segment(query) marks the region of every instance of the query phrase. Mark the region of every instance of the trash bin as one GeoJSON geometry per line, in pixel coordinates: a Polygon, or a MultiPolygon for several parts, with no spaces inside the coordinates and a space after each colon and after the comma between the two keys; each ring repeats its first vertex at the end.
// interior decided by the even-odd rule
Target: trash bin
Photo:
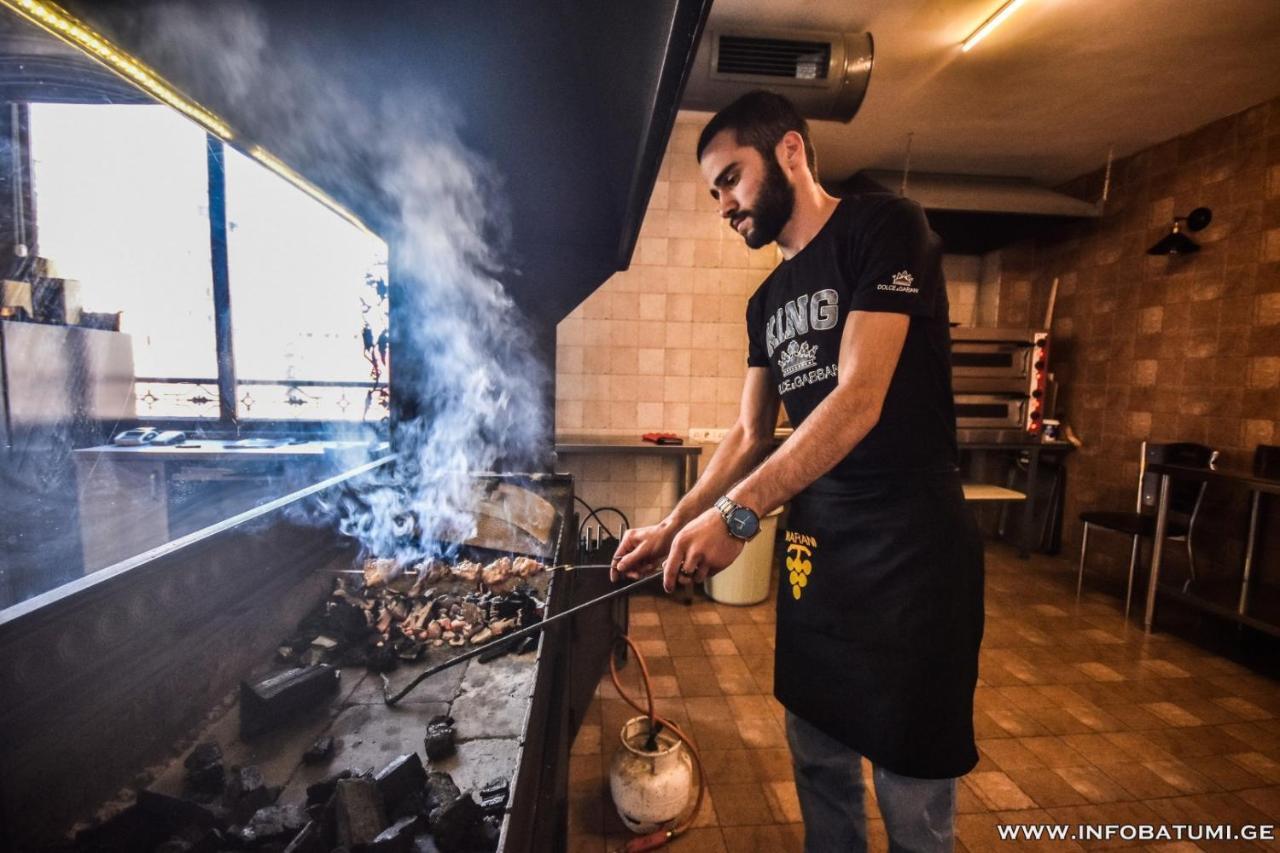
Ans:
{"type": "Polygon", "coordinates": [[[782,511],[780,507],[760,520],[760,531],[751,541],[747,542],[738,558],[727,568],[711,577],[705,583],[705,589],[709,597],[720,603],[736,605],[750,605],[760,603],[768,598],[771,579],[771,572],[778,518],[782,511]]]}

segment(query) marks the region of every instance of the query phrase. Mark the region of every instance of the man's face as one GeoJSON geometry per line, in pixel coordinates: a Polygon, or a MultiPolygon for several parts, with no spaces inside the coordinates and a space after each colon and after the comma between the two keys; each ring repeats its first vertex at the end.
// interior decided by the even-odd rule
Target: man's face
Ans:
{"type": "Polygon", "coordinates": [[[795,200],[794,188],[774,156],[764,157],[753,147],[739,145],[733,131],[726,130],[717,134],[703,151],[700,169],[709,186],[712,197],[717,200],[721,216],[727,219],[731,227],[742,236],[749,248],[760,248],[776,240],[793,213],[795,200]]]}

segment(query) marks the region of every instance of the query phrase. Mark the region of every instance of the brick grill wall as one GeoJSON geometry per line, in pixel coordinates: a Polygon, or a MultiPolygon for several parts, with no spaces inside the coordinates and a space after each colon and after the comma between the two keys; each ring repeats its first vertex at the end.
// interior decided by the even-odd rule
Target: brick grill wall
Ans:
{"type": "MultiPolygon", "coordinates": [[[[1092,508],[1131,509],[1135,500],[1139,441],[1195,441],[1222,450],[1227,465],[1248,466],[1257,443],[1280,444],[1280,97],[1115,162],[1110,197],[1102,220],[1076,223],[1003,250],[999,308],[1001,325],[1038,326],[1042,321],[1053,277],[1060,279],[1053,329],[1053,367],[1064,388],[1059,408],[1086,445],[1068,463],[1066,547],[1079,547],[1079,511],[1092,508]],[[1203,251],[1186,257],[1150,257],[1144,252],[1168,231],[1172,218],[1202,205],[1213,209],[1213,224],[1193,236],[1203,251]]],[[[1197,559],[1223,578],[1238,576],[1246,521],[1245,495],[1211,487],[1197,559]]],[[[1280,501],[1273,501],[1267,516],[1273,541],[1262,543],[1264,577],[1279,582],[1280,501]]],[[[1128,565],[1125,543],[1099,538],[1098,569],[1128,565]]],[[[1103,170],[1073,180],[1064,190],[1087,200],[1100,197],[1103,170]]]]}

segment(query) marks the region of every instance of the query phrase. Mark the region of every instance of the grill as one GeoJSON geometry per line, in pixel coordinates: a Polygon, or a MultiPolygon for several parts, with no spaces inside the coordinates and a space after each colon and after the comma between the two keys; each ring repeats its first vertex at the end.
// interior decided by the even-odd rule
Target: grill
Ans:
{"type": "MultiPolygon", "coordinates": [[[[335,577],[348,577],[362,565],[353,545],[331,529],[298,522],[308,501],[346,487],[341,477],[243,515],[143,562],[97,573],[10,612],[0,629],[0,723],[6,733],[0,752],[4,836],[13,850],[39,849],[129,785],[147,791],[132,807],[107,806],[117,817],[81,836],[85,849],[143,851],[183,813],[182,797],[191,794],[189,757],[199,744],[217,743],[238,798],[257,788],[231,768],[257,768],[265,791],[280,786],[276,805],[304,805],[310,788],[339,772],[415,774],[394,762],[399,756],[423,752],[428,722],[453,718],[457,753],[430,763],[430,769],[449,772],[461,791],[485,792],[500,851],[543,850],[554,846],[564,812],[568,744],[589,698],[570,694],[569,674],[575,665],[596,672],[610,640],[605,635],[591,652],[574,637],[582,627],[571,622],[547,626],[534,650],[490,660],[471,659],[427,678],[396,706],[385,705],[380,674],[334,661],[336,684],[313,686],[299,710],[243,739],[245,699],[236,695],[290,669],[276,658],[281,643],[332,594],[335,577]],[[303,759],[307,749],[326,736],[335,738],[335,756],[315,765],[303,759]],[[504,806],[493,783],[509,783],[504,806]]],[[[554,475],[484,475],[481,483],[529,489],[550,503],[556,514],[550,545],[533,556],[548,564],[575,559],[572,478],[554,475]]],[[[532,579],[549,616],[596,592],[608,577],[558,570],[532,579]]],[[[443,644],[387,673],[392,691],[409,683],[415,674],[469,648],[443,644]]],[[[522,556],[521,552],[471,543],[455,550],[450,559],[522,556]]],[[[245,826],[250,814],[223,814],[225,823],[245,826]]]]}

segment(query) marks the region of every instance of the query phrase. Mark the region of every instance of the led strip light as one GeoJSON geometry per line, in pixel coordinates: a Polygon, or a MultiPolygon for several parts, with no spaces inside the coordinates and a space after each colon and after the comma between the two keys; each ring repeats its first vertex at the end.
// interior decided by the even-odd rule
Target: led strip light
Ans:
{"type": "MultiPolygon", "coordinates": [[[[2,5],[96,60],[161,102],[177,110],[223,141],[230,141],[236,138],[230,126],[218,116],[184,95],[146,65],[116,46],[56,4],[42,0],[0,0],[2,5]]],[[[254,145],[247,150],[249,155],[366,233],[374,234],[357,216],[260,146],[254,145]]]]}
{"type": "Polygon", "coordinates": [[[1025,0],[1009,0],[963,41],[962,46],[962,52],[968,52],[1009,17],[1025,0]]]}

